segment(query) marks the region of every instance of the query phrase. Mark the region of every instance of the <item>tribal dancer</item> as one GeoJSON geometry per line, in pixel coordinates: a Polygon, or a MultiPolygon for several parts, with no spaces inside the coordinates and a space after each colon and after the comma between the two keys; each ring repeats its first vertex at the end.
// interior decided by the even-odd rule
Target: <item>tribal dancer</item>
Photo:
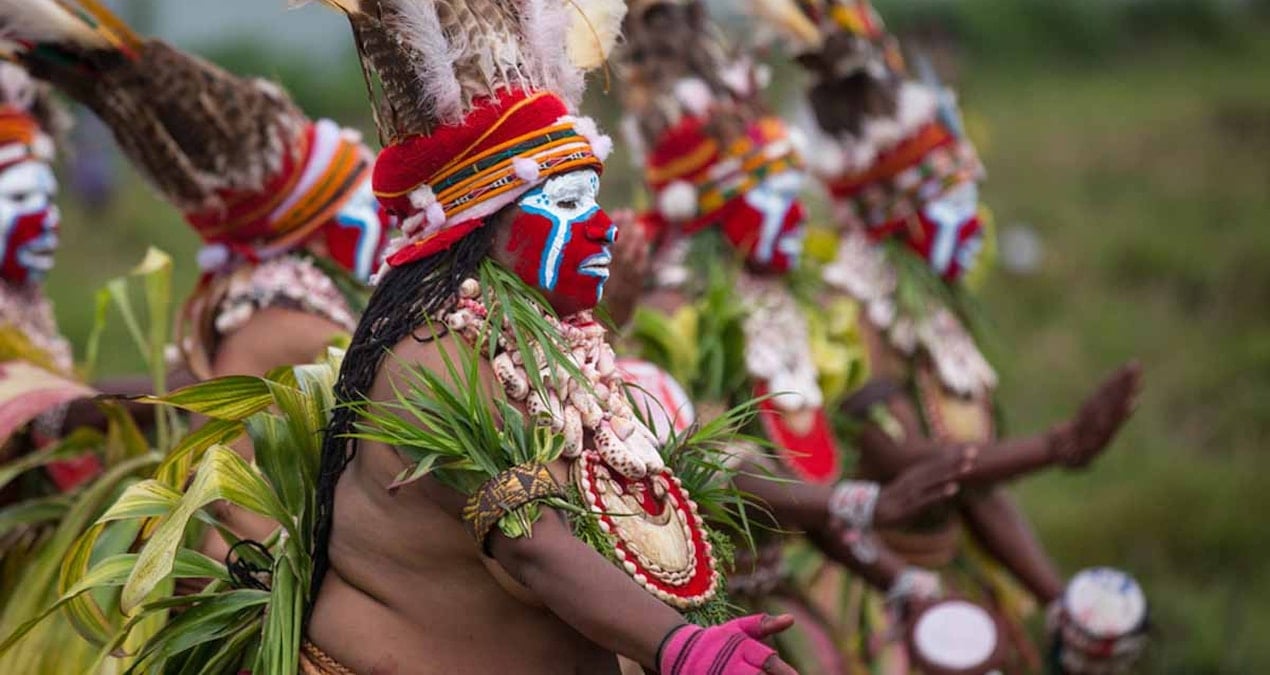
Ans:
{"type": "Polygon", "coordinates": [[[385,146],[375,165],[374,192],[403,225],[341,367],[335,410],[323,451],[306,669],[310,672],[515,673],[618,672],[617,653],[663,674],[793,672],[760,640],[789,626],[790,618],[754,616],[728,621],[715,559],[727,545],[701,522],[709,494],[692,493],[695,472],[672,470],[693,448],[665,446],[632,410],[604,328],[591,317],[606,282],[617,228],[596,201],[600,173],[612,143],[588,120],[572,113],[584,87],[580,68],[599,65],[626,9],[617,3],[560,0],[328,0],[350,19],[375,101],[376,117],[385,146]]]}
{"type": "MultiPolygon", "coordinates": [[[[1141,379],[1137,365],[1124,366],[1092,395],[1073,418],[1031,438],[996,440],[993,395],[998,379],[967,328],[962,280],[974,270],[984,248],[985,220],[977,195],[982,166],[963,132],[950,93],[909,78],[895,42],[866,1],[798,0],[797,4],[764,3],[778,14],[801,10],[802,20],[777,23],[802,26],[790,34],[801,48],[797,60],[812,74],[810,101],[819,129],[810,160],[832,193],[842,235],[835,260],[823,269],[823,280],[847,306],[867,357],[869,379],[842,406],[857,424],[861,477],[884,481],[911,464],[942,454],[972,452],[987,473],[1056,464],[1082,468],[1105,448],[1132,410],[1141,379]]],[[[963,491],[951,508],[934,508],[898,527],[881,530],[878,549],[897,554],[861,556],[862,576],[889,593],[874,591],[863,595],[852,665],[859,672],[940,671],[929,663],[911,663],[898,628],[904,613],[947,593],[972,600],[988,608],[1004,629],[1009,665],[1036,669],[1039,661],[1021,626],[1025,601],[1013,585],[1016,579],[1042,604],[1054,607],[1063,589],[1061,578],[1016,505],[1000,486],[963,491]],[[888,595],[908,602],[886,603],[888,595]],[[975,544],[962,542],[963,530],[975,544]]],[[[858,598],[858,590],[839,589],[841,598],[858,598]]]]}
{"type": "MultiPolygon", "coordinates": [[[[662,407],[676,412],[674,423],[683,428],[691,422],[695,401],[707,422],[717,409],[759,397],[761,433],[774,446],[776,463],[749,452],[747,475],[779,474],[780,482],[741,476],[737,485],[766,502],[776,528],[806,532],[826,542],[849,528],[854,536],[875,524],[892,524],[952,495],[964,464],[951,455],[917,468],[880,490],[878,484],[843,480],[843,459],[828,423],[806,316],[795,291],[805,217],[798,195],[803,185],[802,168],[782,121],[766,112],[761,100],[760,70],[746,59],[729,56],[706,16],[703,4],[694,0],[647,0],[631,4],[621,62],[627,133],[641,155],[656,207],[641,220],[659,241],[652,287],[635,319],[636,350],[656,364],[624,362],[649,393],[668,392],[662,407]],[[676,378],[686,384],[690,394],[676,387],[676,378]],[[868,507],[855,509],[862,498],[868,507]]],[[[777,638],[784,657],[805,674],[843,671],[837,630],[804,599],[785,574],[785,543],[781,537],[765,537],[756,555],[741,555],[728,580],[734,595],[753,608],[775,608],[797,616],[798,626],[777,638]]]]}
{"type": "MultiPolygon", "coordinates": [[[[187,369],[200,379],[236,374],[262,375],[279,366],[310,362],[355,328],[366,282],[379,263],[389,235],[389,219],[373,197],[370,185],[372,156],[356,132],[328,120],[310,121],[277,85],[263,80],[241,78],[158,40],[142,39],[97,2],[84,2],[73,15],[61,3],[39,0],[0,6],[0,32],[18,44],[16,58],[31,70],[95,112],[110,128],[123,151],[205,242],[197,260],[204,273],[179,316],[178,341],[187,369]]],[[[237,532],[263,537],[275,526],[245,512],[229,519],[237,532]]],[[[250,459],[250,447],[240,449],[250,459]]]]}
{"type": "MultiPolygon", "coordinates": [[[[0,330],[5,331],[3,362],[18,360],[61,378],[75,379],[72,346],[59,332],[51,304],[44,293],[43,282],[54,263],[54,254],[58,244],[59,211],[54,201],[58,186],[51,167],[55,151],[54,138],[70,121],[50,97],[48,89],[35,83],[21,67],[0,61],[0,330]]],[[[0,438],[5,448],[0,463],[12,458],[11,454],[44,445],[61,437],[66,400],[39,414],[21,437],[0,438]]],[[[48,467],[49,478],[63,491],[72,489],[95,471],[95,466],[59,464],[48,467]]],[[[13,380],[8,366],[0,379],[13,380]]]]}

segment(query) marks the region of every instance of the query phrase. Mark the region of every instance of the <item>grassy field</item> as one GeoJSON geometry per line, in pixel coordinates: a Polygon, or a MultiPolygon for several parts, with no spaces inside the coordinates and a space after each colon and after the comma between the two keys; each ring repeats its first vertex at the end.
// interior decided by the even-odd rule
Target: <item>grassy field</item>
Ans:
{"type": "MultiPolygon", "coordinates": [[[[1112,453],[1083,476],[1051,475],[1022,485],[1019,493],[1065,571],[1093,564],[1119,565],[1137,572],[1153,599],[1158,637],[1144,673],[1270,673],[1270,619],[1270,539],[1260,518],[1270,515],[1270,408],[1270,175],[1270,41],[1263,38],[1234,51],[1160,50],[1110,62],[1065,67],[1014,61],[990,62],[962,69],[962,99],[981,138],[991,176],[986,192],[1001,224],[1030,223],[1043,237],[1047,253],[1039,273],[1017,278],[998,274],[983,298],[999,334],[994,353],[1004,375],[1003,395],[1012,429],[1034,430],[1066,414],[1103,373],[1132,356],[1145,363],[1148,387],[1137,416],[1112,453]]],[[[64,248],[51,287],[65,331],[81,344],[91,325],[90,291],[139,260],[147,245],[156,244],[183,261],[191,260],[196,243],[172,211],[131,179],[117,204],[97,214],[67,205],[64,248]]],[[[103,372],[121,372],[138,366],[121,332],[112,332],[103,351],[103,372]]],[[[178,289],[193,284],[193,264],[179,268],[178,289]]]]}

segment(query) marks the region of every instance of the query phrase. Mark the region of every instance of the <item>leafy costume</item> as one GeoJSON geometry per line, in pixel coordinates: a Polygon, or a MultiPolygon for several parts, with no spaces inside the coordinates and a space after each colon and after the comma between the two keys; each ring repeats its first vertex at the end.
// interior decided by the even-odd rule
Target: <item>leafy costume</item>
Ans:
{"type": "MultiPolygon", "coordinates": [[[[799,199],[803,164],[783,123],[768,113],[762,102],[763,72],[744,55],[732,53],[716,33],[701,2],[655,1],[633,3],[620,62],[626,116],[623,126],[637,150],[654,208],[641,219],[657,239],[651,294],[670,294],[688,299],[670,315],[646,306],[637,310],[633,334],[635,351],[683,382],[696,406],[708,420],[711,409],[758,397],[759,415],[749,430],[758,440],[746,459],[768,462],[759,446],[770,446],[772,469],[811,484],[837,484],[845,465],[829,422],[814,346],[817,334],[805,306],[813,297],[815,282],[798,273],[805,215],[799,199]]],[[[796,627],[776,637],[784,658],[804,673],[833,673],[842,670],[840,634],[789,578],[783,538],[767,537],[755,555],[743,555],[729,575],[729,585],[748,606],[797,616],[796,627]]],[[[848,353],[839,365],[849,373],[852,359],[848,353]]]]}
{"type": "MultiPolygon", "coordinates": [[[[908,394],[917,402],[927,437],[938,441],[980,443],[995,439],[996,427],[992,394],[998,379],[966,325],[973,309],[960,283],[991,248],[989,216],[979,203],[977,186],[984,172],[973,147],[964,134],[952,94],[936,84],[911,78],[895,41],[867,0],[800,0],[785,26],[798,60],[812,75],[809,99],[817,123],[809,162],[832,194],[839,228],[838,248],[820,273],[837,302],[850,301],[855,325],[849,330],[865,348],[869,381],[849,391],[842,409],[850,425],[873,424],[901,442],[903,430],[885,405],[895,394],[908,394]]],[[[1034,658],[1020,622],[1031,610],[1030,600],[999,566],[968,543],[963,543],[955,512],[944,512],[938,522],[920,523],[912,530],[878,532],[882,542],[915,566],[939,572],[943,588],[990,607],[1006,622],[1006,639],[1027,658],[1034,658]]],[[[858,628],[850,652],[855,672],[900,673],[912,671],[898,618],[883,592],[855,582],[833,588],[826,603],[858,628]]]]}

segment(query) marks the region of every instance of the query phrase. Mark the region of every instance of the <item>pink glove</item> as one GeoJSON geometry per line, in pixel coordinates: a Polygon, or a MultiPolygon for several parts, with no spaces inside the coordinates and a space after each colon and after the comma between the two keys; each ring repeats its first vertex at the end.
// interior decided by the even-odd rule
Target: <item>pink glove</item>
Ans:
{"type": "Polygon", "coordinates": [[[676,628],[665,638],[658,657],[660,675],[751,675],[765,673],[780,675],[796,675],[795,671],[776,656],[776,652],[760,641],[790,627],[794,620],[789,616],[774,617],[763,615],[752,615],[731,621],[723,625],[709,628],[688,624],[676,628]]]}

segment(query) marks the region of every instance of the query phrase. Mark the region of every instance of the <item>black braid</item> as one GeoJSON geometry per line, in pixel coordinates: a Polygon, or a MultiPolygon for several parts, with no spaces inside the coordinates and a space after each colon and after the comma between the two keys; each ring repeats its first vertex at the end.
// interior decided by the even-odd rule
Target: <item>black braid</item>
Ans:
{"type": "Polygon", "coordinates": [[[479,265],[489,252],[495,227],[488,226],[477,229],[448,250],[388,272],[383,276],[369,301],[344,358],[335,390],[336,407],[324,437],[317,487],[312,576],[306,622],[329,566],[328,548],[333,521],[335,489],[340,477],[356,452],[356,441],[349,442],[348,436],[355,432],[356,411],[345,404],[363,400],[370,392],[381,364],[387,353],[450,302],[464,279],[475,277],[479,265]]]}

